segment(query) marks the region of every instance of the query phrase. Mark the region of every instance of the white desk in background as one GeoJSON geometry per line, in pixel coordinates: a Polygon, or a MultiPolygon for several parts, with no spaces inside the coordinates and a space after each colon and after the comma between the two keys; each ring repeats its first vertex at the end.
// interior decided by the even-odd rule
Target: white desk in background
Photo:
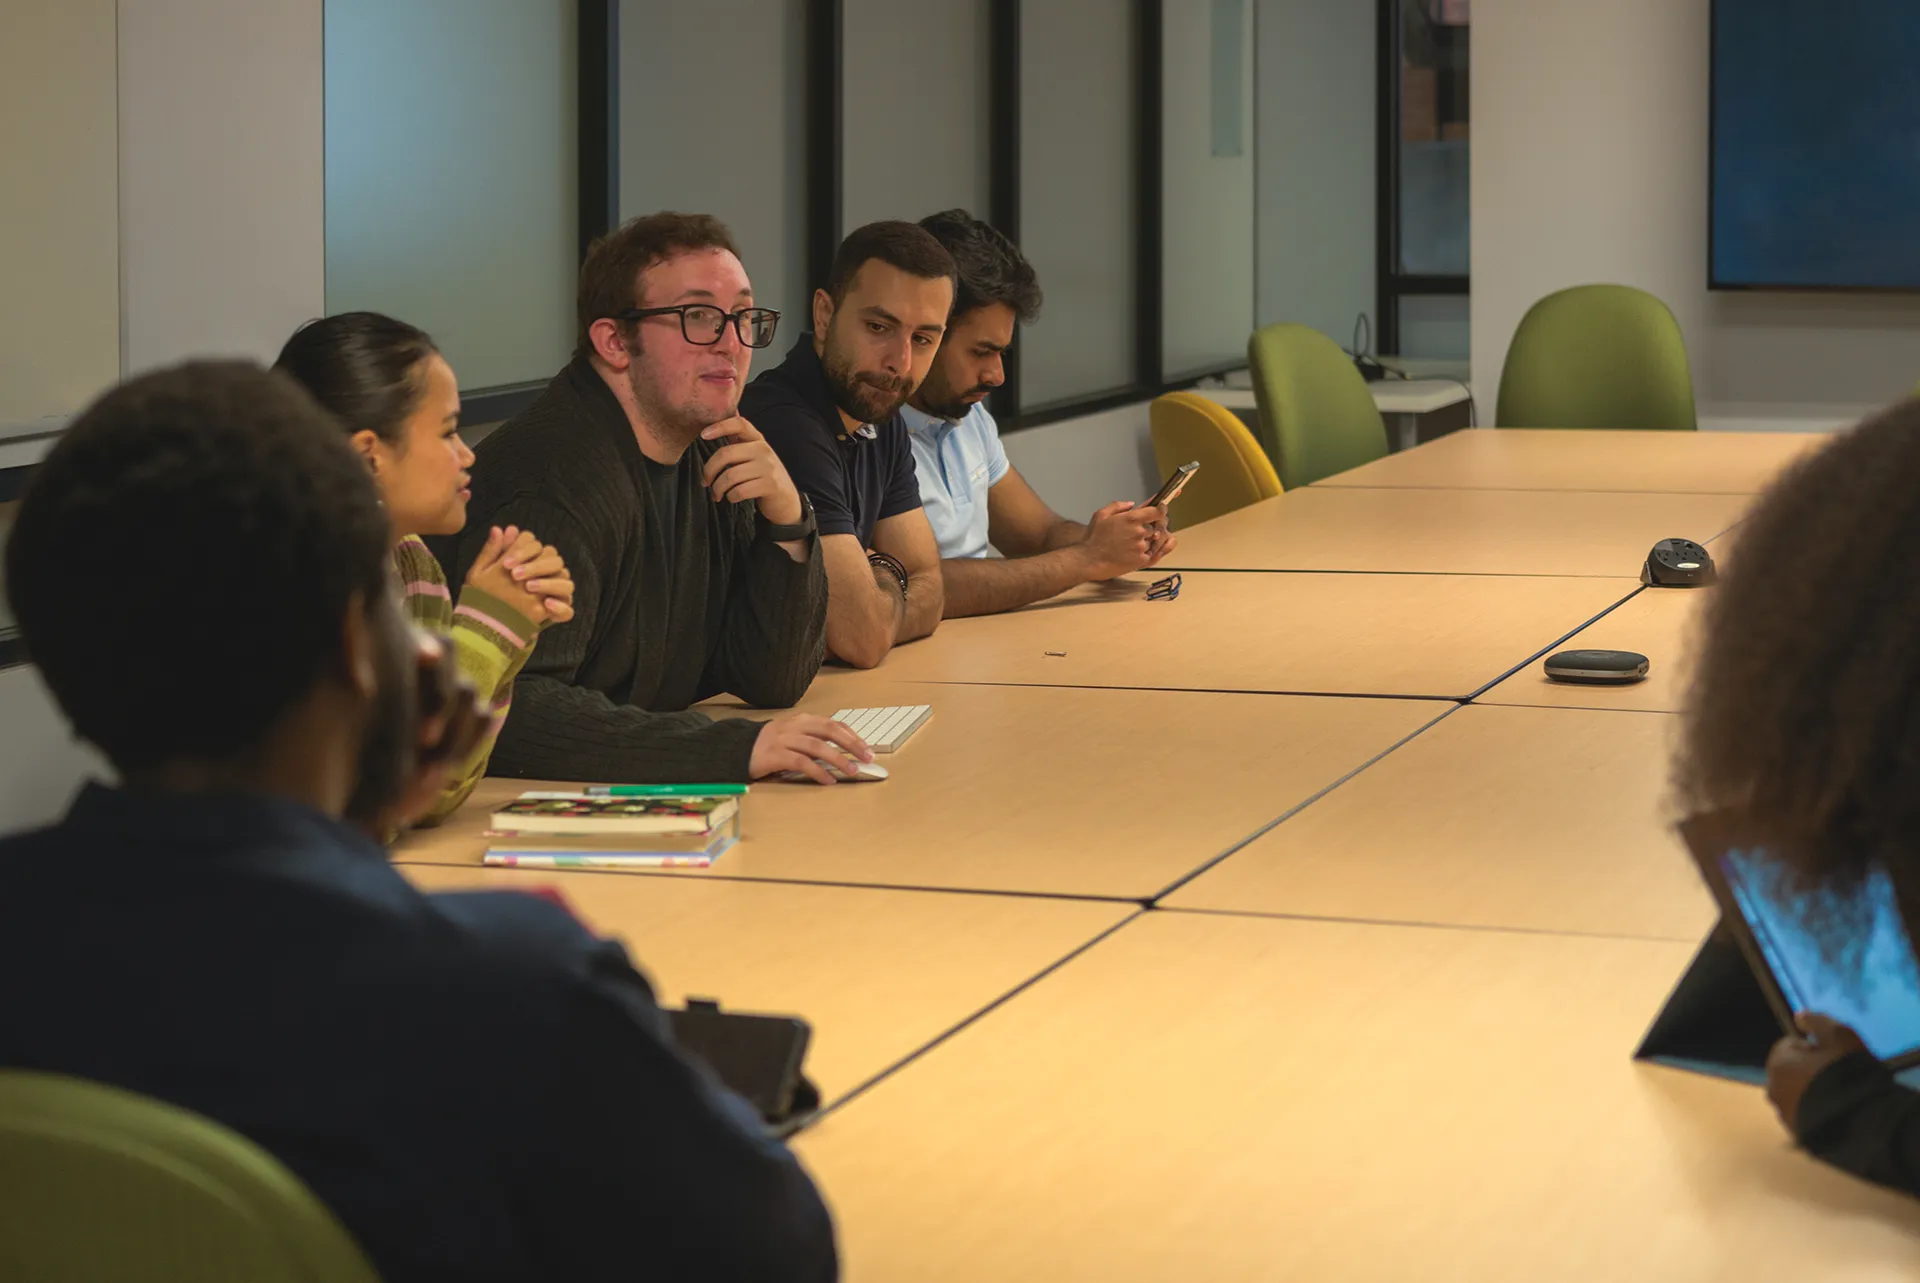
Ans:
{"type": "MultiPolygon", "coordinates": [[[[1457,423],[1442,420],[1443,412],[1466,406],[1471,399],[1467,384],[1449,379],[1388,379],[1368,384],[1376,405],[1387,422],[1392,448],[1400,451],[1444,433],[1468,426],[1471,415],[1456,412],[1457,423]]],[[[1256,396],[1251,388],[1199,388],[1195,391],[1235,412],[1252,426],[1257,425],[1258,411],[1256,396]]]]}

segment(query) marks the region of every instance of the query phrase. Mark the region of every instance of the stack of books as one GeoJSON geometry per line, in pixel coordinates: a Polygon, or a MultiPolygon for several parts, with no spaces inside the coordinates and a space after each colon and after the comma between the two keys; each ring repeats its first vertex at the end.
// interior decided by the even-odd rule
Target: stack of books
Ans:
{"type": "Polygon", "coordinates": [[[575,792],[527,792],[491,815],[484,864],[510,867],[618,869],[622,868],[707,867],[738,839],[743,785],[706,786],[612,786],[575,792]]]}

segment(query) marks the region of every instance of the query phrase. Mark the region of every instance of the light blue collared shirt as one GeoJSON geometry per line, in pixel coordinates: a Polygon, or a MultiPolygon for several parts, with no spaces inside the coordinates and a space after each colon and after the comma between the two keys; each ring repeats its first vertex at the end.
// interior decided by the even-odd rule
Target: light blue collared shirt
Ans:
{"type": "Polygon", "coordinates": [[[899,411],[909,431],[923,508],[935,534],[942,559],[979,558],[989,555],[988,490],[1012,470],[998,435],[996,422],[983,403],[975,403],[964,418],[956,422],[930,416],[909,405],[899,411]]]}

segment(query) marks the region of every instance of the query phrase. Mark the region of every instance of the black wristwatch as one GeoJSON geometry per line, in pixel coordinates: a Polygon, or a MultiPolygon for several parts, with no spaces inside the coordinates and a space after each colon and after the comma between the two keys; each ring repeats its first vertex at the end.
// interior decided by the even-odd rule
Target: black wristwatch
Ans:
{"type": "Polygon", "coordinates": [[[775,542],[789,542],[803,540],[817,534],[817,524],[815,514],[809,499],[803,492],[799,496],[802,512],[801,521],[790,524],[774,524],[756,509],[756,523],[761,534],[775,542]]]}

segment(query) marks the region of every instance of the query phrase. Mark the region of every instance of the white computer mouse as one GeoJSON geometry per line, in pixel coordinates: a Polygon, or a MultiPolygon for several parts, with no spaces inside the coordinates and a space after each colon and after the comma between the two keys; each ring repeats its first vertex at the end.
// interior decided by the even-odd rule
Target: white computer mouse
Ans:
{"type": "MultiPolygon", "coordinates": [[[[838,782],[847,783],[876,782],[887,779],[890,775],[886,768],[876,763],[853,763],[853,774],[848,774],[845,770],[835,764],[816,759],[838,782]]],[[[778,773],[774,778],[783,782],[812,783],[811,777],[796,771],[778,773]]]]}

